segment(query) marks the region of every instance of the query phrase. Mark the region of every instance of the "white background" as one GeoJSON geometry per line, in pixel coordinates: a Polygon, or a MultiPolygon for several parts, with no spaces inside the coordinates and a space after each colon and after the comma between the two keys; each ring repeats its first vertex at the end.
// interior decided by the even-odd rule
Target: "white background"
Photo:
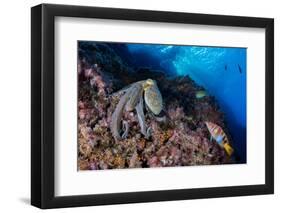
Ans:
{"type": "Polygon", "coordinates": [[[265,138],[265,70],[265,29],[208,26],[156,23],[92,19],[70,18],[60,17],[56,19],[55,53],[56,105],[55,110],[56,114],[55,153],[56,174],[55,183],[55,196],[73,195],[124,192],[193,188],[261,184],[265,183],[264,157],[265,143],[259,138],[265,138]],[[115,41],[149,43],[201,45],[247,47],[247,164],[207,166],[175,167],[171,168],[138,169],[77,172],[77,118],[77,40],[115,41]],[[255,122],[256,115],[260,115],[260,122],[255,122]],[[217,39],[221,37],[225,39],[217,39]]]}
{"type": "MultiPolygon", "coordinates": [[[[1,46],[1,72],[0,85],[1,103],[0,107],[1,123],[1,148],[0,161],[1,165],[0,186],[0,208],[1,212],[38,212],[39,210],[28,205],[29,201],[30,192],[30,7],[42,2],[33,0],[28,1],[11,1],[1,1],[0,23],[1,29],[0,37],[1,46]]],[[[275,17],[275,53],[276,57],[275,68],[276,72],[275,77],[275,109],[275,129],[276,133],[275,140],[275,166],[276,170],[275,195],[228,198],[210,199],[140,204],[121,205],[109,206],[51,210],[53,212],[91,212],[95,211],[104,212],[129,212],[138,211],[143,212],[147,211],[166,212],[177,211],[181,212],[185,211],[194,212],[242,212],[246,211],[257,212],[276,212],[281,209],[281,172],[280,167],[281,157],[280,144],[281,138],[279,133],[281,125],[280,115],[281,104],[280,87],[281,79],[280,71],[281,65],[279,59],[281,52],[280,38],[281,36],[281,21],[280,7],[277,1],[251,1],[237,0],[233,1],[217,0],[208,1],[198,0],[190,2],[186,0],[160,1],[132,1],[128,0],[118,1],[111,0],[103,1],[84,0],[76,1],[72,0],[48,1],[43,2],[50,3],[77,4],[99,6],[117,7],[164,10],[209,13],[218,14],[275,17]]]]}

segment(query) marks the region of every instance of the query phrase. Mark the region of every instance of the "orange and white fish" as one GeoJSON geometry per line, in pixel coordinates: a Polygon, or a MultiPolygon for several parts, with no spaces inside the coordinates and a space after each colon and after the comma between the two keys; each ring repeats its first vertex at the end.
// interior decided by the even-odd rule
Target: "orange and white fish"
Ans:
{"type": "Polygon", "coordinates": [[[230,144],[226,135],[222,128],[216,124],[215,124],[211,122],[205,122],[206,125],[211,135],[210,141],[212,141],[212,139],[216,139],[215,140],[226,152],[230,157],[234,151],[230,144]]]}

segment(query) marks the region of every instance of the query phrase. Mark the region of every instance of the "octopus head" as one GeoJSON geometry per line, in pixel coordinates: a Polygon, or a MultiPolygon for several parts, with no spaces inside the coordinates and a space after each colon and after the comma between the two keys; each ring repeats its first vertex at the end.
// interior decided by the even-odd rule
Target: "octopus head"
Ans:
{"type": "Polygon", "coordinates": [[[154,80],[150,79],[147,79],[144,83],[143,87],[144,89],[144,94],[145,102],[149,109],[156,115],[158,115],[162,110],[163,106],[163,102],[161,94],[157,86],[157,84],[154,80]]]}
{"type": "Polygon", "coordinates": [[[148,79],[144,81],[143,86],[144,90],[146,90],[153,86],[155,83],[155,81],[151,79],[148,79]]]}

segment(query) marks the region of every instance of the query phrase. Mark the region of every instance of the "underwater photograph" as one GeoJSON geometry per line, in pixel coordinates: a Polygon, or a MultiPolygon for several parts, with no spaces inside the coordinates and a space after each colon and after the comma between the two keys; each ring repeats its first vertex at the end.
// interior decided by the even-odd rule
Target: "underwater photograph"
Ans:
{"type": "Polygon", "coordinates": [[[85,41],[77,41],[78,69],[78,101],[77,106],[78,118],[77,171],[134,168],[167,167],[212,165],[239,164],[247,164],[246,117],[246,98],[247,48],[185,45],[150,44],[85,41]]]}

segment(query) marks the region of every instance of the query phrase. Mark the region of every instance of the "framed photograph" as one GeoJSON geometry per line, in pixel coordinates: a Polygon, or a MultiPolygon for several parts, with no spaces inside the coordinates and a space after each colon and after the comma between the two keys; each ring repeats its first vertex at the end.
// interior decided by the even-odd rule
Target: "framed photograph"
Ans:
{"type": "Polygon", "coordinates": [[[274,188],[274,20],[269,18],[246,17],[108,8],[43,4],[31,8],[32,89],[31,192],[31,204],[40,208],[52,208],[97,205],[207,198],[267,194],[273,194],[274,188]]]}

